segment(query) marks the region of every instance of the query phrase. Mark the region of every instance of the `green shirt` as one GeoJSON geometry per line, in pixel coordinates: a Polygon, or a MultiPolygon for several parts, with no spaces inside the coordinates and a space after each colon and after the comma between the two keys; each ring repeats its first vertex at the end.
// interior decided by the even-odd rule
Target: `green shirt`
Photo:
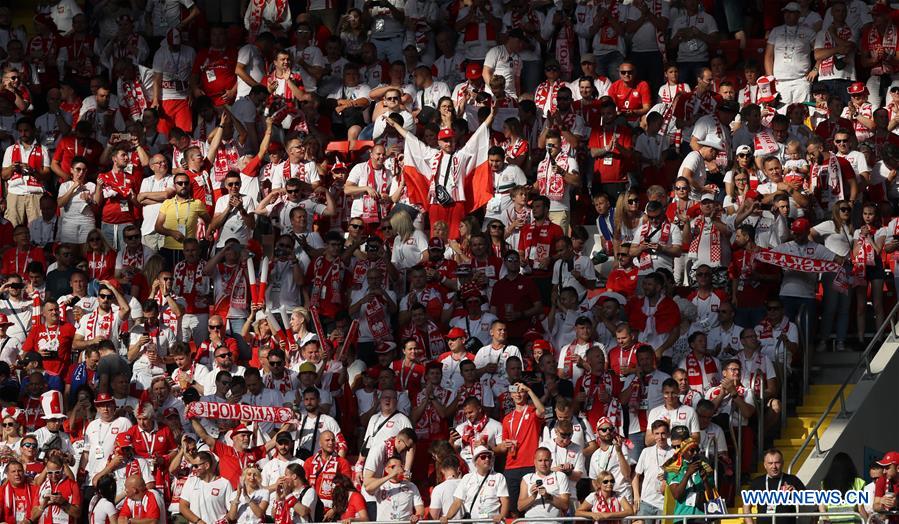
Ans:
{"type": "MultiPolygon", "coordinates": [[[[697,500],[704,504],[705,500],[705,488],[700,474],[697,471],[693,476],[686,484],[684,494],[680,500],[675,499],[675,507],[674,514],[679,515],[691,515],[704,513],[704,507],[696,507],[697,500]]],[[[685,462],[677,473],[666,472],[666,480],[669,486],[680,483],[686,473],[688,466],[685,462]]]]}

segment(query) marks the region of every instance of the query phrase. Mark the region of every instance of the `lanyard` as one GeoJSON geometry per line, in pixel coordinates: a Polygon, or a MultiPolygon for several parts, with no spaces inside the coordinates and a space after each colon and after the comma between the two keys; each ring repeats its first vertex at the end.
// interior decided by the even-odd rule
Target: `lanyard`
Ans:
{"type": "Polygon", "coordinates": [[[513,416],[510,420],[510,424],[509,428],[511,433],[511,429],[514,422],[514,414],[521,413],[519,420],[518,425],[513,436],[513,440],[518,441],[518,436],[524,421],[527,417],[527,408],[520,412],[516,410],[513,412],[513,416]]]}
{"type": "Polygon", "coordinates": [[[406,368],[405,363],[401,363],[401,371],[400,375],[401,381],[401,385],[404,390],[406,390],[408,381],[411,377],[414,371],[414,365],[409,367],[409,372],[405,373],[406,368]]]}
{"type": "Polygon", "coordinates": [[[150,439],[147,438],[147,433],[140,429],[141,436],[145,444],[147,451],[148,457],[153,457],[153,451],[155,447],[155,438],[153,437],[153,433],[150,433],[150,439]]]}

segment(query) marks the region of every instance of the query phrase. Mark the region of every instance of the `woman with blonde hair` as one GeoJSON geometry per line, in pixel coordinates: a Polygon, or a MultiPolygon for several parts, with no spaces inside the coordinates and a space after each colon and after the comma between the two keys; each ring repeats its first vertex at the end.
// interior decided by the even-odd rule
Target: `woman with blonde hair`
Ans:
{"type": "Polygon", "coordinates": [[[614,491],[615,478],[609,471],[601,471],[591,483],[595,491],[587,496],[575,512],[575,516],[582,517],[604,522],[604,524],[620,524],[622,520],[616,520],[634,515],[633,508],[626,498],[621,496],[614,491]]]}
{"type": "Polygon", "coordinates": [[[267,318],[259,316],[259,312],[264,309],[258,304],[252,304],[251,309],[250,322],[245,322],[242,328],[241,335],[251,348],[251,356],[250,365],[259,369],[262,364],[262,361],[269,350],[279,347],[278,342],[275,338],[267,318]]]}
{"type": "MultiPolygon", "coordinates": [[[[836,342],[836,351],[845,351],[845,343],[848,333],[851,299],[849,293],[843,293],[834,286],[836,273],[825,273],[822,277],[822,286],[824,290],[823,309],[820,325],[818,351],[824,350],[835,324],[836,342]]],[[[809,236],[840,257],[848,258],[851,252],[854,233],[851,217],[852,205],[848,200],[839,200],[833,204],[831,209],[832,219],[815,225],[810,231],[809,236]]]]}
{"type": "Polygon", "coordinates": [[[0,457],[9,456],[18,453],[23,433],[24,411],[14,407],[8,407],[0,410],[0,416],[2,416],[2,433],[0,433],[0,457]]]}
{"type": "Polygon", "coordinates": [[[95,228],[90,231],[87,236],[87,242],[83,245],[82,256],[87,265],[86,271],[88,275],[89,283],[88,293],[95,296],[99,289],[99,282],[103,280],[108,280],[114,277],[117,253],[110,245],[100,229],[95,228]]]}
{"type": "Polygon", "coordinates": [[[316,337],[316,333],[308,329],[312,323],[311,314],[307,307],[299,306],[294,308],[291,312],[288,325],[288,339],[294,341],[285,351],[288,355],[288,367],[296,371],[303,360],[301,354],[301,350],[306,343],[316,337]]]}
{"type": "Polygon", "coordinates": [[[401,273],[427,260],[428,239],[423,232],[415,229],[410,215],[404,211],[399,211],[394,214],[389,221],[395,235],[392,251],[392,262],[401,273]]]}
{"type": "Polygon", "coordinates": [[[614,236],[616,247],[616,252],[618,246],[623,243],[628,243],[632,242],[639,227],[642,216],[640,204],[640,197],[636,190],[632,189],[626,191],[621,193],[618,198],[615,207],[616,211],[614,219],[614,236]]]}
{"type": "Polygon", "coordinates": [[[233,492],[232,497],[228,502],[228,510],[226,516],[229,523],[240,524],[258,524],[264,521],[269,503],[269,491],[261,485],[261,472],[258,466],[254,464],[248,464],[243,470],[237,490],[233,492]]]}

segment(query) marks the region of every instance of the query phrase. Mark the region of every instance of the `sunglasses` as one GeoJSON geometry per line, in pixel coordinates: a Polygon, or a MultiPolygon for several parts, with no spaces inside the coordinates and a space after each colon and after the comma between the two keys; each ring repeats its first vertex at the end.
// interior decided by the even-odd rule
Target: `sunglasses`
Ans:
{"type": "Polygon", "coordinates": [[[21,444],[21,447],[28,448],[37,448],[37,444],[35,443],[23,443],[25,444],[21,444]]]}
{"type": "Polygon", "coordinates": [[[110,294],[100,294],[99,293],[98,298],[106,300],[112,300],[114,297],[114,295],[110,294]]]}
{"type": "Polygon", "coordinates": [[[840,140],[834,140],[834,143],[837,144],[847,143],[850,141],[847,139],[842,139],[840,140]]]}
{"type": "Polygon", "coordinates": [[[296,194],[300,193],[300,190],[298,189],[292,189],[294,190],[289,189],[285,191],[288,194],[296,194]]]}
{"type": "Polygon", "coordinates": [[[230,183],[226,184],[226,187],[240,187],[242,183],[238,182],[232,182],[234,183],[230,183]]]}
{"type": "Polygon", "coordinates": [[[63,473],[63,471],[61,470],[47,470],[46,473],[48,475],[59,475],[63,473]]]}
{"type": "Polygon", "coordinates": [[[477,460],[481,460],[485,459],[488,460],[491,458],[491,455],[487,454],[482,454],[477,457],[477,460]]]}
{"type": "Polygon", "coordinates": [[[689,190],[689,187],[687,186],[677,186],[676,185],[675,190],[680,191],[685,191],[689,190]]]}
{"type": "Polygon", "coordinates": [[[16,427],[18,424],[15,422],[4,422],[3,425],[3,427],[16,427]]]}
{"type": "Polygon", "coordinates": [[[359,229],[363,227],[362,224],[356,224],[353,223],[349,224],[349,227],[353,229],[359,229]]]}
{"type": "Polygon", "coordinates": [[[127,235],[123,237],[126,240],[138,240],[140,237],[140,235],[127,235]]]}
{"type": "Polygon", "coordinates": [[[547,66],[545,69],[545,71],[556,71],[556,72],[560,71],[560,68],[556,66],[547,66]]]}
{"type": "Polygon", "coordinates": [[[279,366],[283,366],[284,364],[284,362],[280,360],[272,361],[270,359],[269,364],[271,366],[277,367],[279,366]]]}
{"type": "Polygon", "coordinates": [[[102,239],[99,237],[89,237],[88,240],[90,242],[99,241],[102,239]]]}
{"type": "Polygon", "coordinates": [[[745,153],[744,153],[737,154],[737,157],[744,158],[746,158],[750,156],[749,154],[745,153]]]}
{"type": "Polygon", "coordinates": [[[608,432],[612,431],[613,428],[609,427],[605,427],[603,428],[599,428],[598,431],[601,432],[608,432]]]}
{"type": "Polygon", "coordinates": [[[385,100],[390,101],[397,101],[401,99],[398,97],[385,97],[385,100]]]}
{"type": "Polygon", "coordinates": [[[635,204],[639,203],[639,199],[628,199],[627,202],[629,204],[635,204]]]}
{"type": "Polygon", "coordinates": [[[619,70],[619,74],[628,76],[633,74],[633,71],[631,70],[619,70]]]}
{"type": "Polygon", "coordinates": [[[492,224],[488,227],[490,227],[490,229],[502,229],[504,226],[501,224],[492,224]]]}
{"type": "Polygon", "coordinates": [[[215,355],[215,359],[216,358],[220,359],[231,358],[231,354],[229,353],[225,353],[227,354],[221,354],[215,355]]]}
{"type": "Polygon", "coordinates": [[[614,484],[614,480],[608,479],[601,481],[601,484],[604,485],[609,485],[614,484]]]}
{"type": "Polygon", "coordinates": [[[211,323],[209,326],[208,324],[208,328],[212,330],[218,330],[222,328],[223,326],[218,324],[212,325],[211,323]]]}
{"type": "Polygon", "coordinates": [[[175,185],[180,186],[185,186],[189,185],[190,182],[188,181],[177,181],[176,180],[175,185]]]}

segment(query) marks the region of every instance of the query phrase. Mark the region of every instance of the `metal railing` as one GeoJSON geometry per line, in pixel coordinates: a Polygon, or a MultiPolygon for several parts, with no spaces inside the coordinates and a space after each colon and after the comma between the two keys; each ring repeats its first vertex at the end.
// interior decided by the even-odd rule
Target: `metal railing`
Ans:
{"type": "Polygon", "coordinates": [[[871,368],[871,353],[881,344],[897,336],[896,329],[896,318],[899,311],[899,303],[897,303],[887,316],[875,334],[872,340],[862,353],[859,360],[847,375],[843,382],[790,462],[787,469],[788,473],[793,474],[795,466],[804,452],[814,441],[815,451],[819,455],[823,453],[820,444],[821,434],[821,428],[824,422],[833,411],[838,401],[840,406],[839,417],[851,414],[846,411],[846,388],[850,383],[854,383],[853,378],[863,365],[865,372],[858,380],[869,379],[874,375],[871,368]],[[890,329],[889,335],[885,337],[888,325],[890,329]]]}
{"type": "MultiPolygon", "coordinates": [[[[678,521],[684,522],[704,519],[717,520],[727,519],[762,518],[768,518],[774,523],[779,518],[802,517],[832,517],[838,515],[842,517],[851,516],[853,520],[857,519],[860,524],[866,524],[866,519],[858,512],[847,511],[843,512],[837,511],[833,512],[797,512],[769,514],[764,513],[726,514],[663,515],[655,515],[651,516],[635,515],[622,518],[605,520],[630,522],[651,520],[678,521]]],[[[512,521],[511,524],[523,524],[547,522],[601,522],[601,521],[583,517],[536,517],[532,518],[522,517],[512,521]]]]}

